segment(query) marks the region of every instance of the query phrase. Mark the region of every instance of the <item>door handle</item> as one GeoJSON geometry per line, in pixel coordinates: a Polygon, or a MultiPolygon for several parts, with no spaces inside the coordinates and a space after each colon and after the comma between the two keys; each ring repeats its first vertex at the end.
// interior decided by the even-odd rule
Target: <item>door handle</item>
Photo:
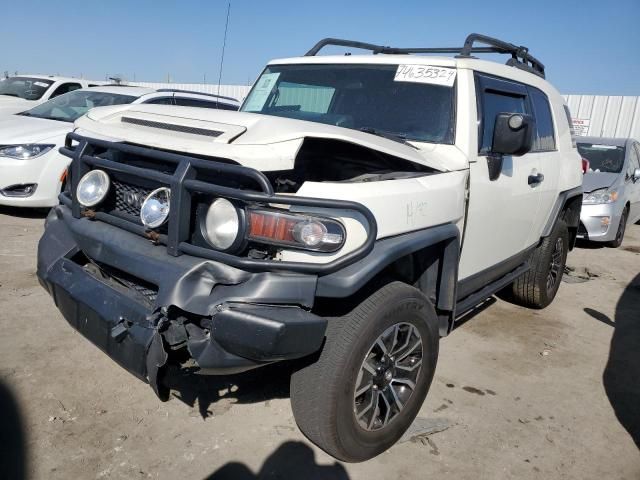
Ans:
{"type": "Polygon", "coordinates": [[[543,182],[544,180],[544,175],[541,173],[536,173],[538,174],[533,174],[528,176],[528,185],[533,186],[537,185],[543,182]]]}

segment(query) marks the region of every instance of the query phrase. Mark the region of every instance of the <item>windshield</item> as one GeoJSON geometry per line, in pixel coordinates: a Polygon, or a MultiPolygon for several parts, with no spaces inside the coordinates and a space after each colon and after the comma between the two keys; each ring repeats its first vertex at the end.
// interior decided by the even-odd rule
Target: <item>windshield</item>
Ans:
{"type": "Polygon", "coordinates": [[[22,98],[28,100],[37,100],[41,98],[49,87],[50,87],[54,81],[50,80],[26,77],[11,77],[0,81],[0,95],[22,98]]]}
{"type": "Polygon", "coordinates": [[[590,163],[587,172],[595,172],[618,173],[622,172],[625,156],[625,147],[608,145],[585,143],[578,143],[577,148],[582,157],[590,163]]]}
{"type": "Polygon", "coordinates": [[[77,90],[57,97],[20,114],[22,115],[69,122],[73,122],[78,118],[94,107],[127,104],[133,102],[137,97],[133,96],[101,92],[81,90],[77,90]]]}
{"type": "Polygon", "coordinates": [[[254,86],[240,111],[271,115],[328,124],[401,139],[425,142],[452,144],[454,137],[454,89],[450,86],[436,85],[407,80],[396,80],[399,65],[280,65],[267,67],[254,86]]]}

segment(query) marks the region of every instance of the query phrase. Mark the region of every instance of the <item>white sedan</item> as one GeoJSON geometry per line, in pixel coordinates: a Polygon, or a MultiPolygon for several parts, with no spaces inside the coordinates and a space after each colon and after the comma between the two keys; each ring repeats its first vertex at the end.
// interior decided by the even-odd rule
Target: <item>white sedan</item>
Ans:
{"type": "Polygon", "coordinates": [[[63,94],[79,89],[99,85],[101,82],[90,81],[83,79],[56,76],[38,75],[23,75],[6,78],[0,81],[0,115],[5,115],[20,112],[31,108],[63,94]]]}
{"type": "Polygon", "coordinates": [[[235,110],[239,109],[239,103],[233,99],[207,94],[168,89],[156,90],[139,87],[117,86],[103,86],[77,90],[60,96],[24,112],[10,115],[0,119],[0,205],[30,207],[50,207],[58,204],[58,196],[64,183],[69,159],[59,153],[58,148],[64,145],[66,134],[73,130],[73,122],[94,107],[124,104],[157,104],[178,105],[235,110]]]}

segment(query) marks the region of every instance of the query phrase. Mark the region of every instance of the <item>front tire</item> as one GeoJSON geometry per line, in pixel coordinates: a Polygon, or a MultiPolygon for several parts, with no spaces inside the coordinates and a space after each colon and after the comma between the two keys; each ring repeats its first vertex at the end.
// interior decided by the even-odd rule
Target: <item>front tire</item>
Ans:
{"type": "Polygon", "coordinates": [[[435,372],[439,345],[438,320],[433,306],[419,290],[398,281],[383,287],[366,299],[347,315],[329,320],[325,345],[316,362],[294,373],[291,380],[291,404],[297,424],[306,437],[329,454],[343,461],[355,462],[367,460],[385,451],[395,443],[413,422],[426,396],[435,372]]]}
{"type": "Polygon", "coordinates": [[[626,206],[621,215],[615,239],[609,242],[607,242],[607,246],[612,248],[616,248],[620,247],[623,241],[628,217],[628,210],[626,206]]]}
{"type": "Polygon", "coordinates": [[[507,298],[518,304],[529,308],[540,309],[547,307],[554,299],[558,289],[564,272],[569,245],[568,238],[568,229],[564,220],[558,219],[553,230],[549,236],[543,239],[539,246],[534,251],[529,259],[530,270],[514,281],[507,298]]]}

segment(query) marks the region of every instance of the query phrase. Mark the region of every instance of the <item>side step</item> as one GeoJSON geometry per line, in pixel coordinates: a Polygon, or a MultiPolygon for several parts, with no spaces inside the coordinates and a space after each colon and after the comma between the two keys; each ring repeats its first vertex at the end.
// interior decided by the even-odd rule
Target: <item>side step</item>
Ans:
{"type": "Polygon", "coordinates": [[[472,309],[498,291],[502,289],[511,283],[517,278],[528,271],[530,267],[529,263],[525,262],[519,267],[481,289],[459,301],[456,305],[455,318],[458,318],[472,309]]]}

